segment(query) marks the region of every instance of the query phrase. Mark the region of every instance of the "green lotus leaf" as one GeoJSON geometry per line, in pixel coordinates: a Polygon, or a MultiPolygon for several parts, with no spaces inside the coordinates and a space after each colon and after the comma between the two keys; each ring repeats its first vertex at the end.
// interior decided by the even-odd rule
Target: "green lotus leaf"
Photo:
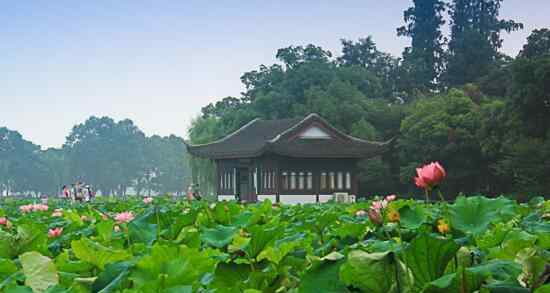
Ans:
{"type": "Polygon", "coordinates": [[[479,289],[483,281],[483,277],[477,274],[475,274],[467,270],[463,267],[459,267],[457,272],[446,275],[427,284],[423,292],[428,293],[436,293],[459,292],[474,292],[479,289]]]}
{"type": "Polygon", "coordinates": [[[283,232],[283,227],[279,225],[255,225],[248,228],[251,237],[250,241],[244,250],[250,258],[256,258],[261,251],[269,244],[274,242],[283,232]]]}
{"type": "Polygon", "coordinates": [[[3,258],[10,259],[16,256],[17,256],[16,240],[14,236],[2,230],[0,230],[0,258],[3,258]]]}
{"type": "Polygon", "coordinates": [[[517,204],[510,200],[502,197],[494,199],[479,196],[471,197],[465,197],[461,196],[456,199],[454,204],[449,206],[449,212],[450,214],[452,227],[464,233],[478,235],[484,233],[489,227],[491,223],[504,222],[514,217],[517,204]]]}
{"type": "Polygon", "coordinates": [[[547,285],[544,285],[538,288],[533,292],[535,293],[550,293],[550,284],[545,284],[547,285]]]}
{"type": "Polygon", "coordinates": [[[104,271],[100,273],[93,283],[92,288],[92,292],[106,293],[115,292],[118,290],[122,289],[122,284],[127,278],[130,272],[130,268],[134,265],[129,262],[119,262],[115,263],[107,264],[104,271]]]}
{"type": "Polygon", "coordinates": [[[310,268],[302,278],[298,292],[301,293],[327,292],[328,293],[342,293],[349,292],[345,283],[341,281],[339,276],[341,267],[345,260],[340,260],[338,261],[325,261],[312,268],[310,268]]]}
{"type": "Polygon", "coordinates": [[[148,223],[143,217],[142,219],[138,219],[128,223],[128,231],[130,239],[133,243],[139,242],[143,243],[147,245],[151,245],[157,238],[157,225],[148,223]]]}
{"type": "Polygon", "coordinates": [[[409,206],[408,205],[399,209],[400,217],[400,223],[403,228],[412,229],[417,229],[426,221],[427,217],[425,210],[421,205],[417,205],[409,206]]]}
{"type": "Polygon", "coordinates": [[[515,229],[506,234],[504,241],[502,242],[500,246],[491,248],[489,254],[491,258],[505,259],[510,260],[514,260],[519,252],[523,249],[533,247],[537,240],[537,236],[528,233],[519,229],[515,229]]]}
{"type": "Polygon", "coordinates": [[[96,224],[96,227],[97,233],[102,242],[107,243],[111,241],[113,232],[114,224],[115,226],[114,221],[110,220],[105,220],[107,221],[102,221],[96,224]]]}
{"type": "Polygon", "coordinates": [[[202,242],[214,247],[221,248],[229,244],[232,240],[236,233],[238,228],[230,226],[222,226],[220,225],[215,228],[202,228],[202,232],[200,237],[202,242]]]}
{"type": "Polygon", "coordinates": [[[45,225],[31,222],[23,224],[17,227],[16,244],[19,255],[25,252],[34,251],[40,252],[42,254],[48,254],[48,242],[47,229],[45,225]]]}
{"type": "Polygon", "coordinates": [[[342,282],[349,286],[360,289],[364,292],[380,293],[397,292],[396,279],[396,267],[392,259],[394,255],[390,252],[370,253],[358,250],[354,250],[349,253],[347,259],[341,267],[339,275],[342,282]]]}
{"type": "Polygon", "coordinates": [[[215,266],[215,262],[208,251],[201,251],[183,246],[154,244],[151,250],[151,254],[143,257],[137,262],[136,266],[132,271],[129,277],[133,282],[136,287],[145,292],[156,292],[173,287],[180,286],[191,286],[198,285],[202,277],[208,273],[213,273],[215,266]]]}
{"type": "Polygon", "coordinates": [[[0,259],[0,280],[3,280],[14,273],[18,270],[16,265],[12,260],[6,259],[0,259]]]}
{"type": "Polygon", "coordinates": [[[24,286],[17,286],[9,288],[2,292],[7,293],[33,293],[33,291],[30,287],[24,286]]]}
{"type": "Polygon", "coordinates": [[[6,287],[13,285],[16,283],[16,278],[18,274],[20,274],[16,265],[14,261],[7,259],[0,259],[0,292],[2,292],[3,288],[6,287]]]}
{"type": "Polygon", "coordinates": [[[94,265],[102,270],[103,270],[106,264],[129,259],[131,255],[128,251],[124,250],[110,248],[102,245],[87,238],[82,238],[79,240],[75,240],[71,242],[71,246],[72,250],[76,257],[82,260],[94,265]]]}
{"type": "Polygon", "coordinates": [[[91,264],[82,260],[75,260],[71,259],[68,249],[64,251],[55,258],[55,264],[59,271],[68,273],[72,273],[81,274],[89,272],[95,267],[91,264]]]}
{"type": "Polygon", "coordinates": [[[501,284],[505,282],[511,284],[515,282],[515,286],[520,287],[515,280],[521,271],[521,269],[517,263],[506,261],[494,261],[489,263],[467,268],[460,266],[457,271],[444,276],[427,284],[423,292],[430,293],[461,292],[476,292],[481,288],[483,283],[490,281],[494,284],[499,283],[501,284]]]}
{"type": "Polygon", "coordinates": [[[243,291],[246,283],[249,277],[251,271],[251,267],[245,264],[225,263],[218,264],[214,274],[214,279],[210,286],[212,289],[216,289],[220,291],[231,293],[239,293],[243,291]]]}
{"type": "Polygon", "coordinates": [[[37,293],[45,292],[50,287],[57,285],[59,282],[59,277],[55,265],[51,259],[38,253],[39,252],[27,252],[19,256],[19,257],[25,278],[25,285],[32,288],[33,292],[39,292],[37,293]]]}
{"type": "Polygon", "coordinates": [[[238,216],[241,211],[237,203],[233,202],[220,202],[216,204],[216,205],[213,211],[214,219],[215,217],[216,222],[222,225],[233,225],[233,219],[238,216]]]}
{"type": "Polygon", "coordinates": [[[412,273],[414,277],[414,285],[420,292],[427,283],[434,281],[443,276],[448,263],[454,257],[460,246],[451,239],[447,239],[439,237],[433,234],[428,234],[424,233],[415,238],[402,252],[402,260],[412,273]]]}

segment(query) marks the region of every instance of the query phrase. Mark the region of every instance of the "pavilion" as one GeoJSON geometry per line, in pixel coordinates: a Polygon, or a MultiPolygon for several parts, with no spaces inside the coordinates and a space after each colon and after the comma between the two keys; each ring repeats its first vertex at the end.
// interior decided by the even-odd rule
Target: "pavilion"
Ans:
{"type": "Polygon", "coordinates": [[[329,200],[335,194],[358,195],[358,160],[381,155],[387,150],[391,142],[372,142],[348,135],[338,130],[317,114],[310,114],[304,118],[271,120],[254,119],[233,133],[219,140],[207,144],[197,145],[187,145],[188,152],[194,156],[211,159],[216,163],[216,181],[218,199],[237,199],[242,201],[251,202],[269,198],[273,201],[288,203],[323,202],[329,200]]]}

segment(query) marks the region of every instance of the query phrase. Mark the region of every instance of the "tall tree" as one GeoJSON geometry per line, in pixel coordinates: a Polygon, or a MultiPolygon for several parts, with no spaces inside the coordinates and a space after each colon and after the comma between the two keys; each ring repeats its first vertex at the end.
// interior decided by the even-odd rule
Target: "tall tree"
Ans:
{"type": "Polygon", "coordinates": [[[498,52],[502,45],[501,31],[505,31],[509,33],[523,28],[523,25],[512,20],[505,20],[499,19],[499,13],[503,0],[453,0],[450,6],[449,14],[451,19],[451,38],[449,44],[447,70],[444,77],[446,85],[451,86],[458,86],[475,81],[489,72],[494,62],[500,57],[498,52]]]}
{"type": "Polygon", "coordinates": [[[550,30],[546,29],[536,30],[528,37],[528,41],[512,65],[512,90],[511,99],[513,110],[520,114],[525,125],[526,133],[531,136],[541,138],[548,138],[550,126],[550,38],[550,30]]]}
{"type": "MultiPolygon", "coordinates": [[[[366,69],[370,74],[376,76],[380,83],[383,90],[377,98],[390,98],[394,96],[398,88],[397,83],[399,79],[397,75],[399,71],[399,60],[387,53],[379,51],[374,41],[370,35],[366,38],[361,38],[355,42],[351,40],[341,39],[342,49],[342,55],[337,59],[342,67],[358,67],[366,69]]],[[[356,69],[352,71],[360,72],[361,71],[356,69]]],[[[341,70],[344,68],[338,68],[341,70]]]]}
{"type": "Polygon", "coordinates": [[[39,192],[47,183],[45,177],[46,174],[44,164],[39,160],[40,146],[36,145],[29,141],[25,140],[19,132],[10,130],[4,127],[0,127],[0,193],[9,194],[15,192],[19,193],[36,191],[39,192]]]}
{"type": "Polygon", "coordinates": [[[404,20],[406,25],[397,29],[398,35],[412,38],[412,45],[406,48],[403,54],[404,60],[404,66],[412,82],[410,87],[419,88],[420,90],[435,89],[436,82],[443,67],[443,47],[444,39],[441,31],[441,27],[445,22],[442,17],[446,7],[445,2],[438,0],[413,0],[414,6],[407,9],[404,13],[404,20]]]}
{"type": "Polygon", "coordinates": [[[527,44],[525,44],[523,48],[519,54],[519,57],[530,58],[542,57],[545,56],[550,55],[550,29],[546,28],[541,29],[535,29],[530,35],[527,40],[527,44]]]}
{"type": "Polygon", "coordinates": [[[127,187],[131,185],[138,175],[143,165],[143,143],[145,136],[131,120],[124,120],[117,122],[108,117],[91,117],[84,123],[74,126],[64,146],[70,157],[72,179],[81,180],[92,184],[98,188],[105,194],[109,194],[115,191],[119,194],[124,194],[127,187]]]}
{"type": "MultiPolygon", "coordinates": [[[[223,136],[224,134],[224,129],[220,120],[214,117],[205,117],[201,116],[192,121],[188,133],[190,143],[195,144],[201,144],[211,142],[223,136]]],[[[214,163],[210,160],[196,157],[192,157],[188,160],[192,170],[192,175],[193,183],[199,184],[201,194],[207,195],[207,196],[214,193],[216,189],[215,183],[216,179],[216,171],[214,163]]]]}
{"type": "Polygon", "coordinates": [[[342,55],[338,59],[339,62],[344,65],[357,65],[369,68],[375,68],[377,64],[382,53],[378,50],[376,45],[374,41],[370,35],[366,38],[361,38],[356,42],[349,40],[343,39],[341,40],[342,48],[342,55]]]}
{"type": "Polygon", "coordinates": [[[401,122],[401,135],[399,139],[399,149],[401,157],[401,175],[402,181],[408,183],[410,187],[415,168],[427,162],[438,161],[445,165],[450,174],[445,187],[452,195],[462,191],[467,192],[478,191],[479,186],[484,182],[486,171],[488,167],[482,156],[482,152],[477,136],[477,132],[481,123],[481,117],[479,107],[472,99],[463,92],[453,89],[447,94],[419,100],[411,108],[408,116],[401,122]]]}
{"type": "Polygon", "coordinates": [[[150,196],[152,192],[164,194],[166,193],[179,194],[185,190],[190,180],[190,172],[183,139],[174,135],[163,137],[156,135],[147,138],[144,147],[144,154],[145,162],[140,176],[135,183],[135,188],[138,195],[145,190],[150,196]]]}
{"type": "Polygon", "coordinates": [[[303,63],[310,62],[314,62],[327,63],[332,56],[332,52],[325,50],[321,47],[310,44],[304,47],[302,46],[291,46],[284,48],[279,49],[276,54],[276,58],[283,62],[287,68],[293,68],[303,63]]]}
{"type": "Polygon", "coordinates": [[[69,180],[68,165],[69,163],[64,150],[56,148],[50,148],[40,152],[40,158],[44,165],[48,176],[48,193],[52,195],[61,193],[62,186],[68,184],[69,180]]]}

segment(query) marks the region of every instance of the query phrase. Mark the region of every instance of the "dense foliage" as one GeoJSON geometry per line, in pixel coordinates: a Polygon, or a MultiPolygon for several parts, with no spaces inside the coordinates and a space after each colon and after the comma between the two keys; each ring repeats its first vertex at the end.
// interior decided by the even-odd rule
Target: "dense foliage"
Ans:
{"type": "MultiPolygon", "coordinates": [[[[543,28],[533,31],[518,56],[505,56],[500,50],[503,44],[501,33],[510,33],[524,27],[518,22],[499,18],[502,0],[413,0],[411,7],[404,11],[404,26],[397,29],[397,35],[410,38],[411,43],[399,58],[380,51],[370,35],[357,41],[341,39],[342,49],[338,55],[313,44],[278,49],[275,56],[279,62],[244,73],[241,78],[246,90],[238,97],[227,97],[204,107],[192,124],[188,134],[191,143],[205,143],[223,137],[257,117],[268,119],[299,117],[315,111],[344,131],[360,138],[384,141],[398,136],[393,149],[382,157],[373,158],[362,162],[360,195],[370,195],[394,190],[410,194],[410,183],[415,167],[430,160],[438,160],[449,168],[450,177],[445,192],[453,197],[462,191],[490,194],[513,194],[524,198],[549,193],[550,163],[550,65],[550,30],[543,28]],[[444,16],[449,15],[448,28],[444,16]]],[[[41,150],[16,132],[0,127],[0,193],[54,193],[64,184],[80,179],[92,184],[106,194],[124,194],[131,186],[136,193],[150,192],[180,192],[188,183],[192,167],[194,182],[199,183],[204,194],[214,194],[212,162],[196,159],[188,163],[185,157],[183,141],[177,137],[146,137],[130,120],[116,122],[109,118],[92,117],[83,124],[75,126],[62,149],[41,150]]]]}
{"type": "Polygon", "coordinates": [[[469,292],[548,292],[550,233],[550,202],[537,198],[524,205],[504,198],[460,197],[452,204],[442,202],[431,205],[411,200],[395,200],[393,195],[383,200],[350,204],[273,205],[268,201],[251,205],[226,202],[217,203],[177,201],[172,198],[132,198],[128,199],[100,198],[95,203],[81,204],[52,200],[45,205],[10,199],[3,200],[0,211],[0,291],[8,293],[19,292],[171,292],[469,292]]]}
{"type": "MultiPolygon", "coordinates": [[[[550,34],[548,29],[535,30],[517,57],[504,56],[499,50],[502,46],[501,32],[512,32],[523,27],[521,23],[498,18],[502,1],[469,0],[435,1],[413,1],[413,6],[404,12],[405,25],[397,29],[398,35],[411,38],[411,44],[400,59],[380,51],[371,37],[362,38],[357,41],[343,40],[339,57],[316,45],[292,46],[278,50],[275,57],[281,62],[269,66],[261,65],[259,69],[244,73],[241,79],[247,90],[239,97],[227,97],[202,109],[202,115],[193,122],[189,137],[192,142],[207,142],[224,136],[256,117],[267,119],[297,117],[316,112],[344,131],[358,137],[382,141],[398,136],[397,143],[392,151],[381,157],[362,162],[360,195],[369,195],[396,189],[403,193],[412,191],[409,184],[415,167],[430,160],[438,160],[449,168],[450,177],[445,192],[454,196],[461,192],[482,192],[488,194],[514,194],[524,199],[534,195],[548,194],[550,150],[550,34]],[[449,13],[449,38],[443,35],[444,13],[449,13]]],[[[211,179],[200,174],[211,174],[212,164],[198,160],[192,163],[196,179],[204,187],[210,186],[211,179]]]]}
{"type": "Polygon", "coordinates": [[[31,142],[24,140],[18,132],[0,127],[0,196],[6,193],[11,195],[20,194],[24,195],[35,194],[58,194],[62,186],[82,180],[104,194],[115,194],[124,195],[130,186],[135,194],[168,193],[182,193],[189,183],[190,175],[184,142],[182,138],[174,136],[161,137],[156,135],[148,137],[130,120],[115,121],[107,117],[92,117],[83,123],[75,126],[67,138],[65,145],[61,148],[52,148],[44,150],[31,142]]]}

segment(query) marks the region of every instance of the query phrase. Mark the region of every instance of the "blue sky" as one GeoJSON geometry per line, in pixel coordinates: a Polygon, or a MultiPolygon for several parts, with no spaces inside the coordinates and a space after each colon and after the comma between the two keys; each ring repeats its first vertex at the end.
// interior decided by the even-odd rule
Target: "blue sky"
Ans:
{"type": "MultiPolygon", "coordinates": [[[[354,39],[372,35],[380,49],[398,56],[410,40],[396,37],[395,29],[402,24],[402,12],[410,5],[411,0],[315,1],[140,1],[136,0],[102,1],[49,1],[3,1],[0,5],[0,126],[20,131],[25,138],[45,147],[60,146],[72,127],[92,115],[100,116],[107,115],[117,119],[130,118],[148,134],[173,134],[184,136],[192,118],[198,115],[202,106],[229,95],[237,96],[243,89],[239,79],[243,72],[255,69],[261,64],[273,64],[276,50],[281,47],[314,43],[339,55],[341,38],[354,39]]],[[[533,28],[550,27],[550,0],[505,0],[501,12],[503,18],[512,18],[525,24],[524,31],[505,36],[503,52],[515,56],[533,28]]]]}

